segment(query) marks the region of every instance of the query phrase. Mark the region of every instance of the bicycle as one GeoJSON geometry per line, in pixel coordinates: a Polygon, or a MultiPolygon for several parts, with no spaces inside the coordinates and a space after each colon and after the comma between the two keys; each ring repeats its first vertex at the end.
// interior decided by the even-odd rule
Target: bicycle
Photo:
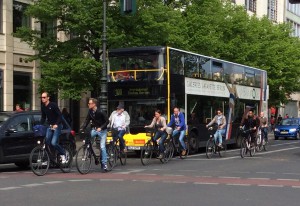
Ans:
{"type": "Polygon", "coordinates": [[[67,163],[62,163],[60,156],[56,150],[50,145],[46,144],[46,138],[44,138],[42,144],[41,141],[37,141],[38,146],[37,146],[32,150],[29,158],[30,166],[31,169],[34,174],[38,176],[42,176],[46,174],[50,166],[59,167],[61,171],[65,173],[69,173],[71,170],[73,159],[73,155],[70,148],[66,145],[62,145],[62,146],[65,151],[66,155],[65,154],[66,162],[67,163]]]}
{"type": "Polygon", "coordinates": [[[251,136],[250,132],[254,129],[247,129],[249,130],[242,129],[241,130],[243,137],[241,140],[241,144],[240,153],[241,158],[244,158],[247,153],[249,152],[249,153],[251,157],[254,156],[256,150],[256,146],[251,146],[251,136]]]}
{"type": "MultiPolygon", "coordinates": [[[[114,154],[115,154],[116,159],[119,159],[121,164],[122,165],[126,165],[127,161],[127,152],[121,151],[119,143],[120,140],[118,138],[117,141],[115,141],[111,140],[109,146],[113,153],[114,154]]],[[[115,161],[115,165],[113,166],[116,166],[117,161],[115,161]]]]}
{"type": "Polygon", "coordinates": [[[258,138],[256,140],[256,150],[260,152],[263,151],[261,150],[267,151],[267,142],[265,140],[264,134],[262,130],[263,129],[259,129],[258,134],[258,138]]]}
{"type": "MultiPolygon", "coordinates": [[[[76,167],[79,173],[84,174],[86,174],[90,172],[92,163],[93,158],[95,162],[95,166],[99,164],[101,160],[101,155],[100,142],[97,137],[97,135],[95,138],[91,138],[87,132],[81,132],[80,135],[84,138],[83,143],[83,144],[78,150],[76,156],[76,167]],[[97,156],[94,150],[94,146],[96,149],[96,147],[100,149],[100,152],[97,156]]],[[[107,171],[111,171],[115,165],[116,163],[116,156],[114,152],[110,146],[109,148],[109,144],[106,144],[107,150],[106,148],[107,156],[107,167],[108,165],[107,171]]]]}
{"type": "Polygon", "coordinates": [[[213,155],[218,153],[219,157],[224,157],[226,155],[227,145],[225,141],[225,139],[223,135],[222,136],[223,140],[222,142],[222,146],[219,146],[219,142],[218,138],[215,142],[214,135],[214,131],[213,127],[209,127],[208,130],[210,131],[210,135],[208,140],[206,144],[206,156],[208,159],[212,158],[213,155]]]}
{"type": "MultiPolygon", "coordinates": [[[[179,154],[180,159],[184,159],[188,156],[189,152],[189,143],[188,138],[185,134],[184,138],[184,141],[186,149],[186,152],[183,156],[182,153],[183,148],[179,140],[179,138],[176,138],[172,136],[173,130],[172,128],[168,127],[166,130],[168,134],[168,138],[169,138],[173,146],[174,151],[173,153],[179,154]]],[[[175,136],[178,137],[179,137],[180,134],[179,133],[175,136]]],[[[172,155],[173,157],[173,154],[172,155]]]]}
{"type": "MultiPolygon", "coordinates": [[[[149,164],[153,156],[158,157],[160,153],[159,149],[158,140],[157,141],[153,141],[153,137],[154,133],[152,132],[149,133],[151,138],[146,142],[144,146],[141,150],[141,163],[145,166],[149,164]]],[[[162,163],[166,163],[172,158],[174,153],[174,149],[173,144],[170,137],[167,137],[164,143],[165,150],[164,153],[164,157],[160,159],[161,164],[162,163]]]]}

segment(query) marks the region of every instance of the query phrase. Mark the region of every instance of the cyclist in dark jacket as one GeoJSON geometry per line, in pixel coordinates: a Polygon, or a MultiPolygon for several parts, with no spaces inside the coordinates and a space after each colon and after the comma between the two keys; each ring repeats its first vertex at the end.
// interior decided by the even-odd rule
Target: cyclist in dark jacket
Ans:
{"type": "Polygon", "coordinates": [[[97,106],[97,99],[93,98],[90,98],[88,103],[89,109],[86,119],[81,130],[85,129],[91,121],[91,129],[92,127],[91,134],[91,138],[95,138],[98,134],[99,140],[100,138],[101,157],[102,157],[101,161],[101,165],[103,170],[106,171],[108,170],[107,165],[106,141],[107,137],[107,126],[109,122],[106,114],[100,110],[97,106]]]}
{"type": "Polygon", "coordinates": [[[254,116],[253,110],[249,110],[248,114],[244,119],[243,117],[242,121],[240,125],[240,128],[245,127],[245,130],[251,129],[250,133],[251,137],[251,143],[253,146],[256,138],[257,130],[259,128],[260,124],[259,118],[255,115],[254,116]]]}

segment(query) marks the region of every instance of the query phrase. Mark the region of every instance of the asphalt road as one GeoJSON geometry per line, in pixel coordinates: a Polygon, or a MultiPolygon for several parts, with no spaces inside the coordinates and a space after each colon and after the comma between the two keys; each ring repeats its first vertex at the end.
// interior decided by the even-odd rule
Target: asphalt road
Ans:
{"type": "Polygon", "coordinates": [[[44,177],[37,177],[29,170],[21,170],[13,165],[0,165],[0,206],[37,205],[49,206],[58,205],[109,205],[118,206],[141,205],[145,206],[160,205],[228,205],[232,206],[239,205],[267,205],[278,206],[287,205],[292,206],[299,205],[300,183],[300,141],[290,140],[271,140],[267,151],[256,153],[254,157],[240,158],[238,149],[228,150],[224,159],[216,156],[211,159],[207,159],[204,154],[193,155],[183,160],[176,158],[166,164],[161,164],[159,160],[153,159],[149,166],[143,166],[138,158],[129,158],[125,166],[118,165],[113,171],[103,174],[98,166],[94,166],[93,170],[90,174],[84,175],[79,174],[74,166],[71,173],[65,174],[56,169],[52,169],[44,177]]]}

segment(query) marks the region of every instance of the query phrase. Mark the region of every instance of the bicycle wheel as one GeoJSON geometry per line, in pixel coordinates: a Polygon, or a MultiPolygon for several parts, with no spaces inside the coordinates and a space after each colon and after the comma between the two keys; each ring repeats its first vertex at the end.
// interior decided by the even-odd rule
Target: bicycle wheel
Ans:
{"type": "Polygon", "coordinates": [[[220,157],[225,157],[226,156],[227,146],[226,142],[223,141],[222,143],[222,147],[218,147],[218,152],[220,157]]]}
{"type": "Polygon", "coordinates": [[[259,152],[261,152],[263,148],[263,141],[261,140],[261,136],[259,136],[256,140],[256,150],[259,152]]]}
{"type": "Polygon", "coordinates": [[[116,148],[113,144],[109,144],[106,149],[107,155],[107,165],[108,169],[106,170],[110,171],[116,166],[117,162],[117,152],[116,148]]]}
{"type": "Polygon", "coordinates": [[[243,137],[241,141],[240,154],[241,158],[244,158],[246,154],[247,150],[247,145],[245,137],[244,139],[243,137]]]}
{"type": "Polygon", "coordinates": [[[60,168],[62,172],[67,173],[69,173],[71,171],[73,160],[73,158],[71,150],[68,146],[63,146],[64,150],[65,150],[65,154],[66,162],[64,163],[62,163],[60,157],[58,159],[57,163],[58,163],[60,168]]]}
{"type": "Polygon", "coordinates": [[[256,150],[256,146],[250,146],[249,152],[251,157],[253,157],[255,154],[256,150]]]}
{"type": "Polygon", "coordinates": [[[121,165],[126,165],[127,159],[127,152],[121,151],[119,147],[119,145],[117,149],[118,154],[118,158],[119,158],[121,165]]]}
{"type": "Polygon", "coordinates": [[[148,141],[141,150],[141,162],[144,166],[149,164],[150,161],[152,157],[153,151],[153,147],[150,141],[148,141]]]}
{"type": "Polygon", "coordinates": [[[209,139],[206,144],[206,157],[209,159],[212,157],[215,151],[215,146],[214,141],[213,139],[209,139]]]}
{"type": "Polygon", "coordinates": [[[78,150],[76,156],[76,167],[79,173],[84,174],[90,173],[89,172],[91,168],[92,159],[92,155],[89,148],[88,149],[89,145],[82,145],[78,150]]]}
{"type": "Polygon", "coordinates": [[[29,161],[30,163],[30,167],[33,173],[38,176],[42,176],[46,174],[49,168],[50,163],[50,159],[48,154],[46,150],[42,147],[44,146],[36,146],[32,151],[30,155],[29,161]]]}
{"type": "Polygon", "coordinates": [[[165,141],[164,145],[165,149],[164,154],[164,158],[162,159],[160,159],[162,163],[166,163],[173,157],[174,149],[172,142],[170,140],[166,140],[168,141],[165,141]]]}

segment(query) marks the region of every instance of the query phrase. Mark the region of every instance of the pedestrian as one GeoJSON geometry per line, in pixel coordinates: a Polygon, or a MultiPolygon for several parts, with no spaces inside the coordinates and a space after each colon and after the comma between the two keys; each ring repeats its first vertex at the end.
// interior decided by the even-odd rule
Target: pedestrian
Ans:
{"type": "Polygon", "coordinates": [[[20,106],[21,105],[17,104],[15,106],[15,111],[19,112],[24,111],[20,106]]]}
{"type": "MultiPolygon", "coordinates": [[[[107,137],[107,131],[108,119],[106,113],[100,110],[101,109],[97,107],[97,99],[93,98],[89,98],[88,106],[89,108],[87,116],[85,121],[82,126],[80,130],[85,130],[88,125],[91,121],[91,129],[92,127],[91,134],[91,138],[96,138],[96,136],[98,136],[100,141],[101,157],[101,167],[103,172],[107,172],[108,171],[107,162],[106,141],[107,137]]],[[[95,165],[99,164],[99,160],[95,160],[95,165]]]]}
{"type": "Polygon", "coordinates": [[[125,142],[124,138],[123,138],[126,132],[129,132],[130,118],[130,117],[127,111],[124,110],[124,105],[120,104],[119,104],[116,109],[116,110],[112,112],[109,118],[109,127],[111,128],[112,132],[113,141],[116,142],[119,138],[120,149],[122,152],[126,152],[127,151],[125,142]]]}
{"type": "Polygon", "coordinates": [[[289,118],[289,115],[287,114],[286,113],[285,118],[289,118]]]}

